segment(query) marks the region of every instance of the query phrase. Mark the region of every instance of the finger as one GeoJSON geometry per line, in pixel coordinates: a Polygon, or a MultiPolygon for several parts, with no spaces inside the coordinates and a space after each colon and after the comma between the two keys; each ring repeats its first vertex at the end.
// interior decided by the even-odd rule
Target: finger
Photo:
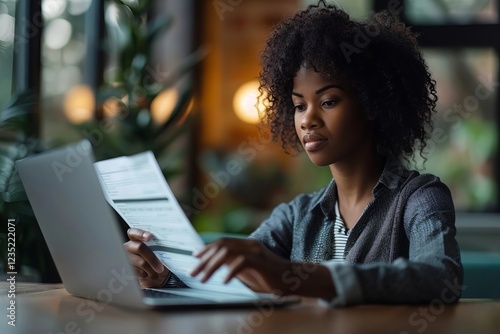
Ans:
{"type": "Polygon", "coordinates": [[[204,247],[204,248],[197,250],[196,250],[192,252],[192,256],[199,258],[201,256],[207,251],[207,247],[204,247]]]}
{"type": "Polygon", "coordinates": [[[213,255],[217,252],[218,248],[214,248],[213,246],[209,246],[209,248],[203,255],[203,256],[197,266],[193,269],[191,271],[190,275],[193,277],[197,276],[203,269],[213,255]]]}
{"type": "Polygon", "coordinates": [[[205,282],[224,264],[229,261],[230,261],[230,256],[228,251],[227,248],[221,248],[216,254],[211,257],[204,267],[203,272],[204,270],[204,275],[201,280],[201,282],[205,282]]]}
{"type": "Polygon", "coordinates": [[[157,277],[159,274],[144,258],[138,255],[132,254],[130,254],[129,258],[132,265],[138,269],[139,269],[146,273],[146,277],[148,276],[153,277],[157,277]]]}
{"type": "Polygon", "coordinates": [[[154,281],[150,279],[139,279],[139,281],[140,285],[144,288],[157,288],[158,286],[158,284],[154,281]]]}
{"type": "Polygon", "coordinates": [[[124,244],[124,246],[130,253],[135,254],[145,259],[145,260],[150,266],[152,268],[158,273],[162,273],[164,270],[164,266],[163,264],[154,253],[147,245],[140,241],[129,241],[124,244]]]}
{"type": "Polygon", "coordinates": [[[211,243],[198,250],[193,251],[192,255],[195,257],[199,258],[201,257],[212,249],[216,248],[216,249],[220,247],[218,245],[214,243],[211,243]]]}
{"type": "Polygon", "coordinates": [[[148,277],[148,274],[143,270],[137,267],[134,267],[136,272],[137,277],[141,279],[144,279],[148,277]]]}
{"type": "Polygon", "coordinates": [[[233,260],[229,266],[229,271],[227,275],[224,280],[224,283],[227,283],[233,278],[242,270],[245,268],[245,258],[243,255],[239,255],[233,260]]]}
{"type": "Polygon", "coordinates": [[[143,241],[147,241],[151,240],[152,236],[152,234],[148,231],[136,228],[131,228],[127,230],[127,234],[130,239],[130,240],[143,241]]]}

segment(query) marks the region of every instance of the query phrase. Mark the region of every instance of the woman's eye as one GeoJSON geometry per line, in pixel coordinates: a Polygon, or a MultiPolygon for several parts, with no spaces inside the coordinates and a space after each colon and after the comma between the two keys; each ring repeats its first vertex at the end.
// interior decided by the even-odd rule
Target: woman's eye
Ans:
{"type": "Polygon", "coordinates": [[[306,110],[306,107],[303,105],[295,105],[294,107],[296,112],[301,112],[306,110]]]}
{"type": "Polygon", "coordinates": [[[327,100],[325,101],[321,104],[325,107],[331,107],[335,106],[337,102],[333,100],[327,100]]]}

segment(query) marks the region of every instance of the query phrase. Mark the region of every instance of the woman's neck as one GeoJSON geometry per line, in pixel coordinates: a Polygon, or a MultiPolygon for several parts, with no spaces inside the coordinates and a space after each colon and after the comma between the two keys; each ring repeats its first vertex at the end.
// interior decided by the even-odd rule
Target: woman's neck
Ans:
{"type": "Polygon", "coordinates": [[[364,205],[372,199],[372,191],[380,177],[384,164],[383,157],[376,153],[375,150],[371,150],[365,154],[361,154],[350,159],[338,162],[334,164],[330,165],[330,169],[337,186],[338,198],[344,208],[356,207],[361,204],[364,205]]]}

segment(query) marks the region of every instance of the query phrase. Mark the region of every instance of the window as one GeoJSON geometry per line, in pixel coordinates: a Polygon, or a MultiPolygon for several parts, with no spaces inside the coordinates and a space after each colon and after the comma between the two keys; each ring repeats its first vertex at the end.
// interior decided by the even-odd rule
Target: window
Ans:
{"type": "Polygon", "coordinates": [[[495,157],[498,156],[498,129],[496,122],[497,91],[495,84],[498,80],[498,56],[493,48],[467,48],[453,49],[425,48],[424,54],[437,85],[439,100],[435,117],[433,137],[428,144],[428,161],[424,169],[437,175],[451,188],[457,211],[474,211],[493,210],[498,202],[498,181],[494,172],[495,157]]]}
{"type": "Polygon", "coordinates": [[[85,17],[92,0],[64,0],[60,1],[48,0],[42,0],[42,10],[44,25],[42,40],[41,96],[42,106],[41,123],[43,140],[50,143],[63,143],[80,139],[79,133],[69,124],[68,119],[72,115],[66,115],[64,111],[64,98],[69,91],[83,81],[84,73],[84,62],[87,48],[85,40],[85,17]]]}
{"type": "Polygon", "coordinates": [[[4,0],[0,2],[0,73],[3,73],[0,77],[0,106],[4,105],[10,98],[13,90],[12,87],[13,60],[14,54],[15,18],[15,14],[16,0],[4,0]]]}
{"type": "Polygon", "coordinates": [[[500,123],[500,111],[498,97],[499,63],[500,31],[498,2],[494,0],[473,1],[459,0],[426,0],[422,1],[404,1],[403,19],[417,32],[421,34],[419,42],[437,85],[439,99],[435,121],[435,130],[429,147],[433,151],[424,170],[439,175],[451,189],[457,211],[468,212],[500,212],[500,153],[499,149],[500,123]]]}
{"type": "Polygon", "coordinates": [[[416,1],[407,1],[405,5],[405,15],[407,19],[411,24],[428,25],[457,24],[483,24],[498,23],[498,4],[496,0],[420,0],[416,1]]]}

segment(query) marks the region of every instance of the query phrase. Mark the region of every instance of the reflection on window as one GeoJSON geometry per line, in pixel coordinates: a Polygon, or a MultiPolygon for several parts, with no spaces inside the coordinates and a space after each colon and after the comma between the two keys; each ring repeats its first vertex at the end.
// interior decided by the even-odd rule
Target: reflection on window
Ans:
{"type": "Polygon", "coordinates": [[[405,2],[405,15],[409,22],[413,24],[420,24],[424,25],[431,24],[481,24],[498,23],[497,0],[413,0],[405,2]]]}
{"type": "Polygon", "coordinates": [[[1,72],[0,81],[0,106],[4,105],[10,98],[12,87],[12,77],[13,63],[14,47],[15,25],[15,12],[16,0],[5,0],[0,2],[0,74],[1,72]]]}
{"type": "Polygon", "coordinates": [[[494,174],[493,161],[499,150],[498,143],[499,135],[495,120],[495,110],[497,91],[498,56],[493,49],[472,49],[448,50],[424,50],[424,54],[437,85],[439,99],[435,118],[433,136],[424,152],[427,152],[428,159],[425,170],[439,176],[450,187],[457,210],[468,211],[490,210],[496,204],[499,191],[494,174]]]}

